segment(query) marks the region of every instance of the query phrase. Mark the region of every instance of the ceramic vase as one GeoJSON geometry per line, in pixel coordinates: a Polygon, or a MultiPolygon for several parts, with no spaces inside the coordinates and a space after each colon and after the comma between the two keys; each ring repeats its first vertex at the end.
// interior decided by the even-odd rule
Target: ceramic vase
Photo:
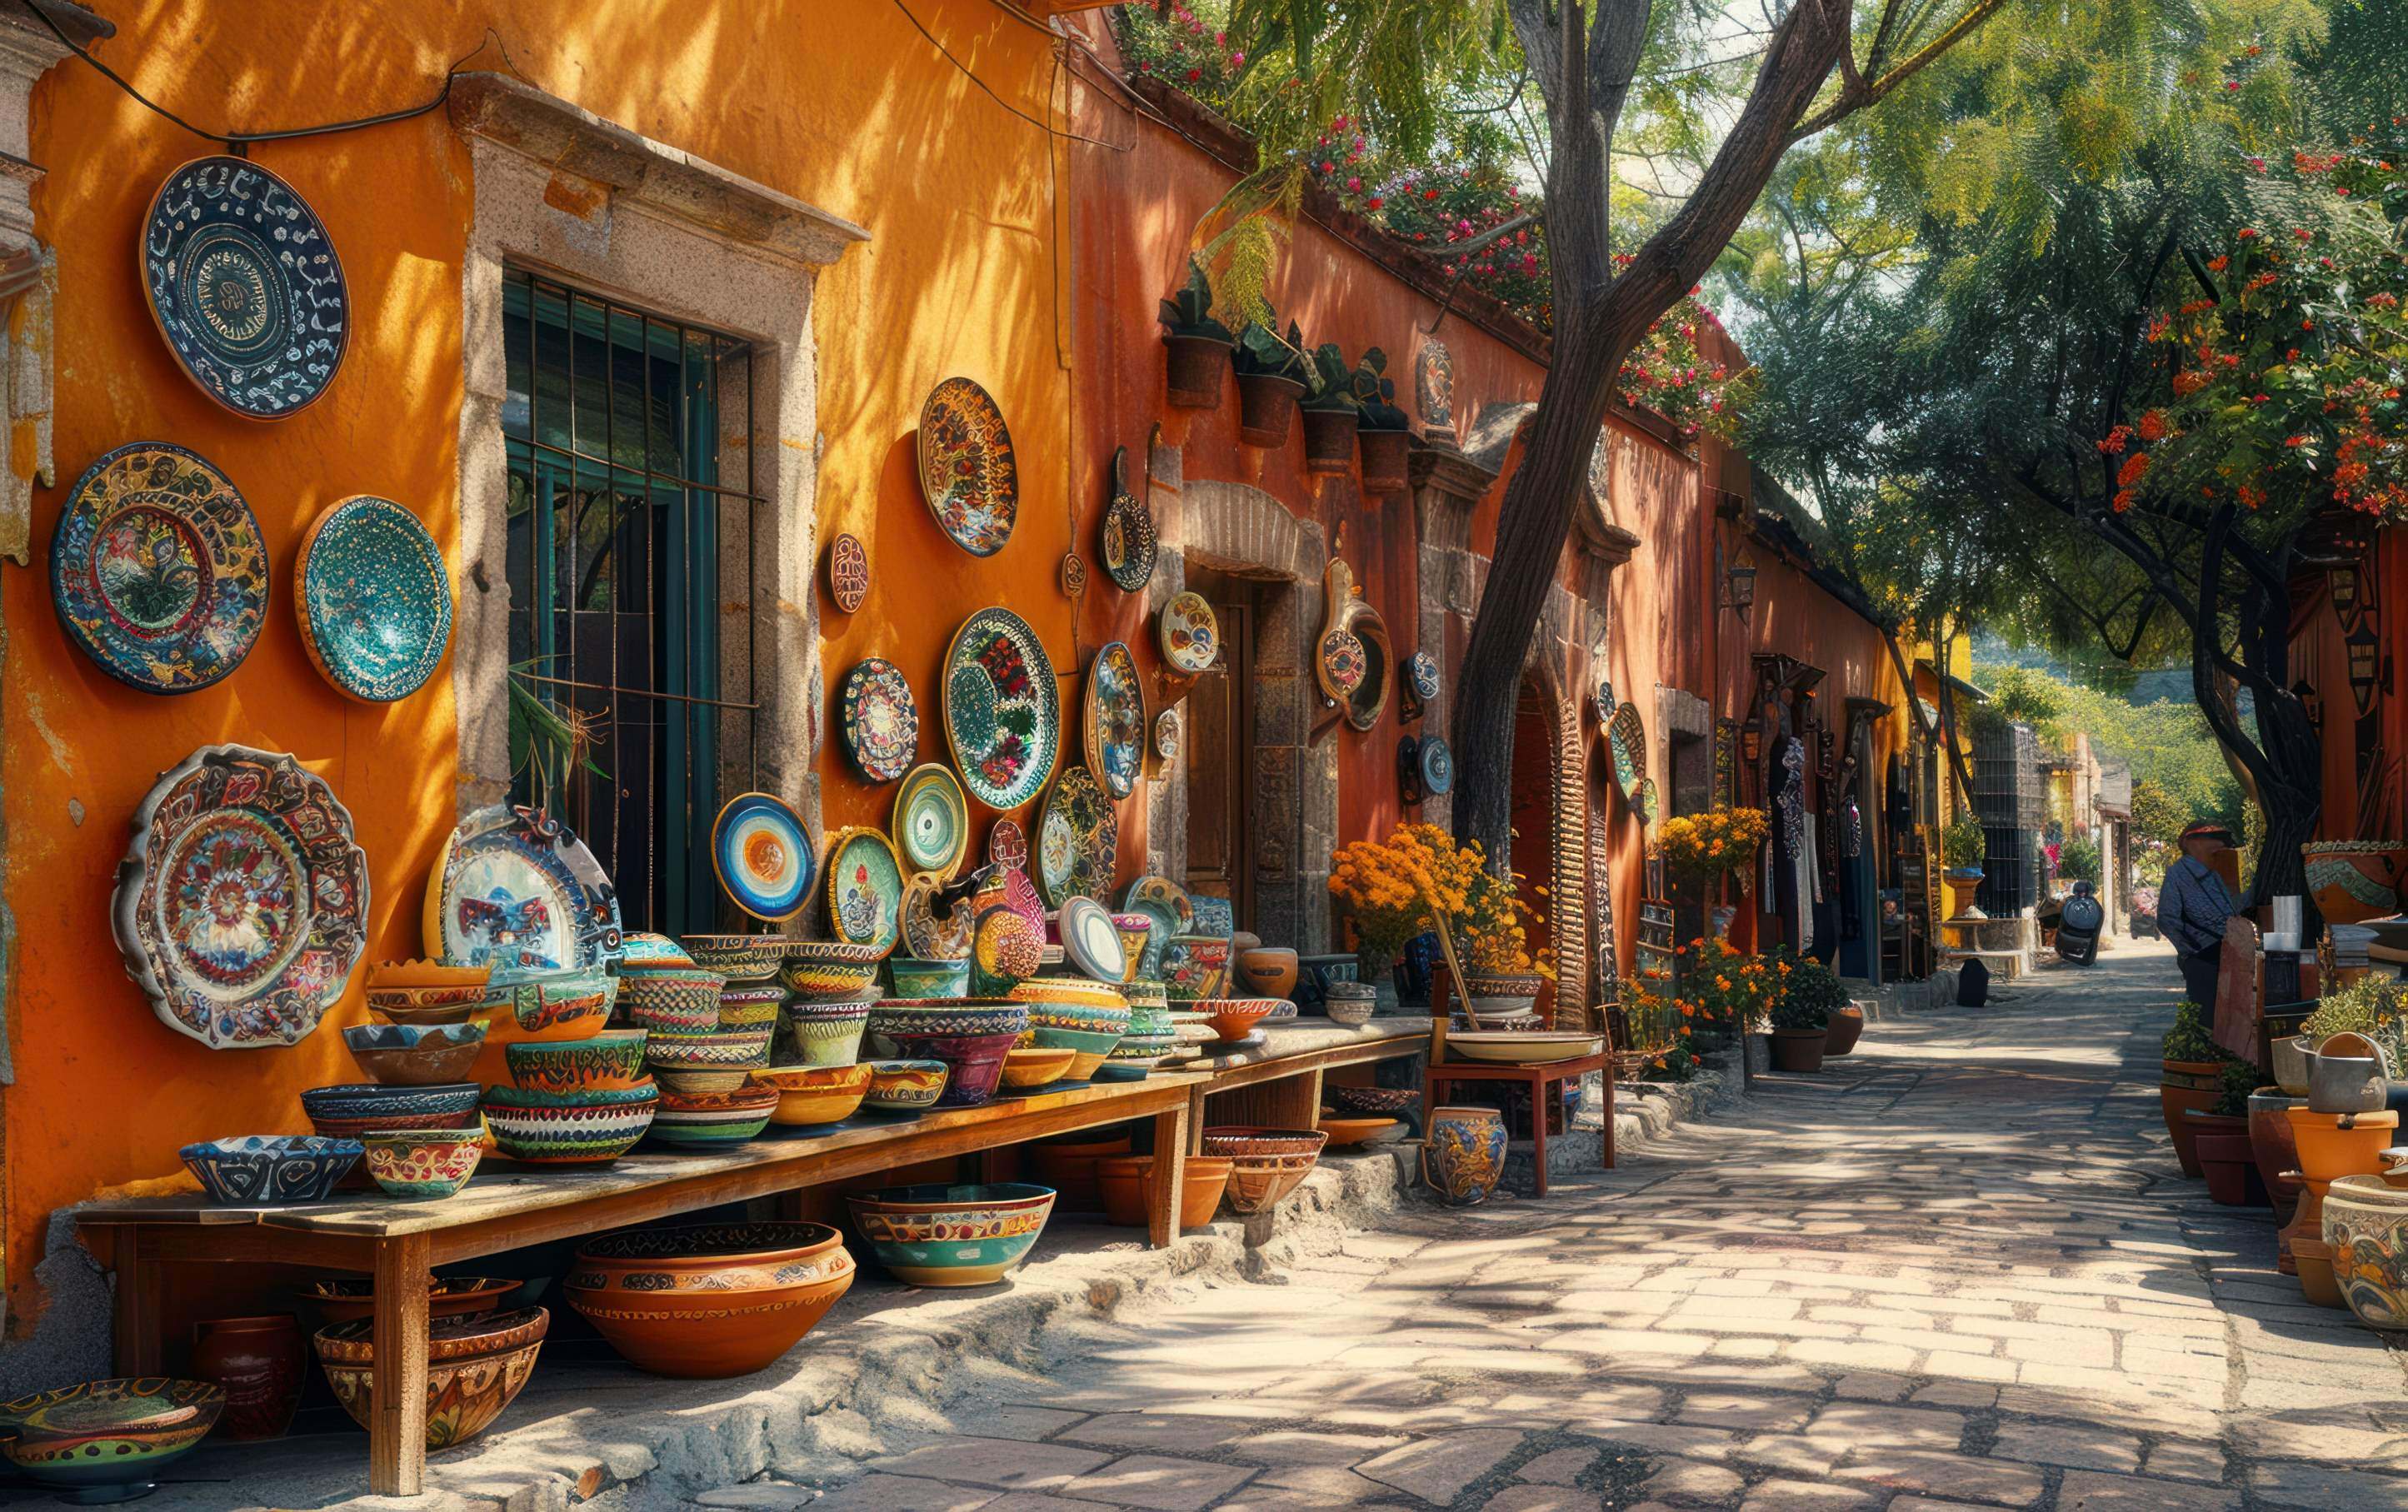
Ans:
{"type": "Polygon", "coordinates": [[[2408,1342],[2408,1194],[2372,1176],[2350,1176],[2332,1181],[2322,1205],[2321,1231],[2342,1298],[2361,1322],[2392,1342],[2408,1342]]]}
{"type": "Polygon", "coordinates": [[[236,1440],[274,1439],[284,1436],[299,1403],[307,1357],[301,1330],[291,1315],[213,1319],[195,1324],[192,1375],[224,1388],[226,1401],[219,1430],[222,1437],[236,1440]]]}
{"type": "Polygon", "coordinates": [[[1439,1107],[1430,1113],[1422,1155],[1423,1177],[1446,1205],[1465,1208],[1485,1201],[1494,1191],[1502,1173],[1508,1139],[1500,1109],[1477,1106],[1439,1107]]]}

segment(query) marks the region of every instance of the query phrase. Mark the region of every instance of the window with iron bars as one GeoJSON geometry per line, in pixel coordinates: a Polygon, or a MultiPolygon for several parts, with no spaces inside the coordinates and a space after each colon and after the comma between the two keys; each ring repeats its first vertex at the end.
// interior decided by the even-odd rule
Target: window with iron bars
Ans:
{"type": "Polygon", "coordinates": [[[591,735],[582,756],[548,793],[520,720],[512,720],[513,802],[544,803],[585,841],[614,878],[627,928],[676,934],[713,930],[721,914],[709,843],[722,797],[754,786],[752,600],[754,492],[752,464],[753,350],[747,341],[635,308],[512,266],[503,286],[509,386],[503,415],[509,478],[507,572],[510,590],[509,650],[513,678],[554,709],[583,723],[591,735]]]}

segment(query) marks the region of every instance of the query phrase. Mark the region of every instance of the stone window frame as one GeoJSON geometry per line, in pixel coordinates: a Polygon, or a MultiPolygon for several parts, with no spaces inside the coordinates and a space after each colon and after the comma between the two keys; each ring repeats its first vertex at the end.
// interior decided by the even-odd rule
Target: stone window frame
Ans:
{"type": "Polygon", "coordinates": [[[723,447],[748,450],[761,507],[752,537],[751,635],[723,635],[723,645],[752,645],[751,682],[759,701],[752,738],[757,787],[793,804],[815,832],[821,825],[815,757],[822,735],[824,680],[812,577],[817,553],[818,391],[812,301],[818,274],[869,234],[858,225],[618,125],[510,78],[476,72],[458,77],[447,104],[451,121],[471,152],[474,199],[462,268],[463,398],[458,440],[461,566],[452,673],[459,720],[458,811],[466,813],[506,797],[510,780],[508,736],[509,589],[506,571],[508,478],[501,410],[508,392],[502,284],[506,264],[752,342],[752,377],[759,391],[748,414],[723,415],[723,447]]]}

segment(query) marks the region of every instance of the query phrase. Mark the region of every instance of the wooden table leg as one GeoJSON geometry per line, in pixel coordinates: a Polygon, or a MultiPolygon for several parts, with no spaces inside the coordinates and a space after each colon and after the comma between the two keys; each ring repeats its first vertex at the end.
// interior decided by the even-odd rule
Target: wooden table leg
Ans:
{"type": "Polygon", "coordinates": [[[1185,1151],[1188,1155],[1201,1155],[1203,1130],[1206,1124],[1205,1111],[1208,1081],[1199,1081],[1190,1091],[1183,1140],[1185,1151]]]}
{"type": "Polygon", "coordinates": [[[1160,1248],[1172,1244],[1180,1235],[1183,1177],[1190,1135],[1190,1103],[1180,1103],[1154,1116],[1152,1181],[1149,1195],[1149,1236],[1152,1247],[1160,1248]]]}
{"type": "Polygon", "coordinates": [[[430,1316],[429,1304],[430,1239],[423,1233],[378,1240],[373,1262],[374,1289],[370,1490],[374,1494],[398,1496],[422,1495],[425,1451],[430,1316]]]}
{"type": "Polygon", "coordinates": [[[113,1349],[116,1368],[121,1376],[146,1376],[161,1374],[162,1277],[160,1264],[141,1256],[141,1230],[133,1224],[107,1229],[108,1253],[103,1257],[115,1275],[113,1349]]]}
{"type": "Polygon", "coordinates": [[[1529,1085],[1529,1102],[1532,1123],[1536,1197],[1543,1198],[1549,1190],[1546,1155],[1547,1118],[1545,1099],[1551,1084],[1542,1069],[1533,1069],[1529,1085]]]}

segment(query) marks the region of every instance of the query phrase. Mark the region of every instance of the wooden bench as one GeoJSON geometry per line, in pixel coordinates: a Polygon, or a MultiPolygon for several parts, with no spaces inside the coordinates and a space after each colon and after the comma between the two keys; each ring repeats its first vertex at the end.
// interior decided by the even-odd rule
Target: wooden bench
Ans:
{"type": "Polygon", "coordinates": [[[844,1126],[822,1134],[784,1130],[723,1151],[633,1154],[601,1169],[549,1171],[494,1159],[458,1194],[437,1202],[404,1202],[373,1195],[292,1207],[226,1207],[189,1196],[98,1202],[76,1212],[86,1244],[116,1274],[115,1366],[124,1376],[156,1375],[161,1370],[162,1265],[175,1263],[294,1263],[368,1273],[375,1284],[369,1490],[379,1495],[411,1496],[423,1491],[431,1267],[609,1229],[1138,1118],[1154,1119],[1154,1149],[1168,1169],[1150,1186],[1149,1237],[1157,1248],[1178,1237],[1182,1169],[1204,1077],[1158,1073],[1143,1082],[1103,1084],[927,1114],[909,1123],[844,1126]]]}
{"type": "Polygon", "coordinates": [[[1377,1018],[1356,1029],[1316,1019],[1272,1020],[1261,1025],[1265,1043],[1226,1055],[1189,1062],[1184,1069],[1205,1073],[1192,1087],[1189,1123],[1190,1153],[1200,1153],[1202,1130],[1211,1125],[1235,1125],[1309,1130],[1318,1125],[1326,1071],[1418,1055],[1426,1050],[1429,1020],[1417,1017],[1377,1018]]]}

